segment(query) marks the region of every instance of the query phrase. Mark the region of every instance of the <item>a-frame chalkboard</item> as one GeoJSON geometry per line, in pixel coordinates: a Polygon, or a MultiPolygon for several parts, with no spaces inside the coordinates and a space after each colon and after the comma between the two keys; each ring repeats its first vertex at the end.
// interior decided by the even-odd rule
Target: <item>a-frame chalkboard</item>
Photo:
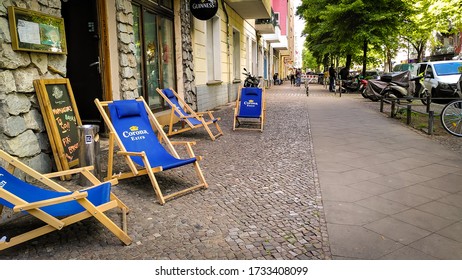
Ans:
{"type": "Polygon", "coordinates": [[[34,81],[34,85],[44,121],[58,171],[66,170],[79,164],[78,159],[78,147],[79,143],[78,134],[78,126],[82,125],[70,83],[68,79],[43,79],[34,81]]]}

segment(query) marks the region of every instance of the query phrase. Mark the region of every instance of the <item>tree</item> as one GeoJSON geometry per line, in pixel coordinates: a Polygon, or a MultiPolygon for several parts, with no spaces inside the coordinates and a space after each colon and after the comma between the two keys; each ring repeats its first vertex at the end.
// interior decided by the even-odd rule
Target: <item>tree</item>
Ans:
{"type": "Polygon", "coordinates": [[[402,0],[336,0],[332,1],[318,0],[303,0],[301,5],[297,8],[297,15],[301,16],[305,19],[306,25],[304,31],[309,41],[310,50],[314,49],[321,55],[327,53],[332,53],[345,55],[347,65],[351,64],[351,59],[353,55],[358,49],[362,49],[363,55],[362,62],[364,75],[367,65],[367,53],[370,45],[384,45],[384,42],[388,42],[392,39],[398,41],[397,36],[393,37],[393,34],[398,34],[398,31],[408,17],[410,12],[409,5],[402,0]]]}
{"type": "Polygon", "coordinates": [[[319,70],[319,64],[315,57],[313,55],[306,46],[306,42],[302,51],[302,65],[303,69],[308,69],[306,68],[319,70]]]}

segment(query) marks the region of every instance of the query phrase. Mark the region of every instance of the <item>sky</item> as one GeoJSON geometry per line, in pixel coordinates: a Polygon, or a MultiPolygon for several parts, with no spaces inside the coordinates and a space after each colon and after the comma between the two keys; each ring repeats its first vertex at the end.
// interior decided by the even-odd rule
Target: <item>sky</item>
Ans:
{"type": "MultiPolygon", "coordinates": [[[[296,51],[298,52],[299,60],[298,60],[300,65],[297,65],[297,67],[301,67],[301,55],[305,38],[301,37],[301,33],[305,25],[305,24],[304,20],[299,18],[298,16],[294,15],[294,25],[295,39],[297,40],[296,45],[297,50],[296,51]]],[[[301,4],[301,0],[293,0],[294,6],[294,11],[295,13],[297,7],[301,4]]],[[[297,62],[297,59],[294,60],[297,62]]]]}

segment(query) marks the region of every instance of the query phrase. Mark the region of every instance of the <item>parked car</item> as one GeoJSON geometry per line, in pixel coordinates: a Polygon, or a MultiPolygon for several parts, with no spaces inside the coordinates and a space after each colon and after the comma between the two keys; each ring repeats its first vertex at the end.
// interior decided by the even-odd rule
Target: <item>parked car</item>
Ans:
{"type": "Polygon", "coordinates": [[[419,63],[418,72],[417,74],[423,73],[424,77],[424,84],[425,86],[431,94],[432,98],[432,102],[443,104],[450,102],[452,100],[462,98],[461,94],[456,91],[457,83],[462,72],[462,60],[449,60],[447,61],[439,61],[419,63]],[[445,99],[437,99],[439,98],[447,98],[445,99]]]}
{"type": "Polygon", "coordinates": [[[410,71],[412,76],[413,75],[416,76],[417,74],[418,63],[403,63],[401,64],[395,64],[393,67],[392,71],[395,72],[410,71]]]}
{"type": "Polygon", "coordinates": [[[368,80],[371,79],[379,79],[380,77],[380,73],[376,70],[366,70],[365,77],[363,78],[368,80]]]}

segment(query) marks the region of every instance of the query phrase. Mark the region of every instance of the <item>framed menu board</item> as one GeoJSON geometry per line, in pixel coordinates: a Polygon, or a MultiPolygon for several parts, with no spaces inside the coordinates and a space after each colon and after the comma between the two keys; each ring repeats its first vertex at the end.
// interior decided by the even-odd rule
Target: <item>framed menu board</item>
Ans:
{"type": "Polygon", "coordinates": [[[64,23],[63,19],[46,14],[13,6],[8,6],[8,13],[12,46],[14,50],[61,54],[66,54],[67,50],[64,23]]]}
{"type": "Polygon", "coordinates": [[[82,125],[69,80],[64,78],[62,79],[43,79],[34,81],[34,86],[36,90],[38,99],[52,149],[56,165],[59,171],[68,169],[79,164],[78,159],[78,147],[79,143],[78,134],[78,126],[82,125]]]}

